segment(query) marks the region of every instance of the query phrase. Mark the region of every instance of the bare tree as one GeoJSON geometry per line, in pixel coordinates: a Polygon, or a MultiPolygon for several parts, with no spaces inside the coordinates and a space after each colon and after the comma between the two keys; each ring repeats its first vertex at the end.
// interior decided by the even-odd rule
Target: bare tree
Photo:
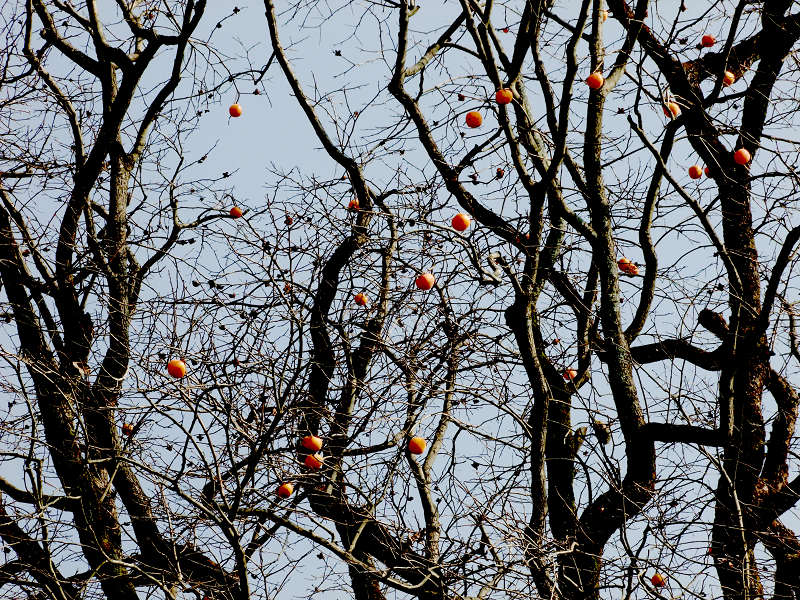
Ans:
{"type": "Polygon", "coordinates": [[[265,0],[260,67],[225,73],[213,39],[198,32],[206,4],[118,2],[102,26],[97,6],[27,1],[6,24],[4,103],[39,111],[9,120],[3,146],[0,276],[13,333],[3,341],[9,414],[4,425],[1,536],[9,550],[0,589],[49,597],[156,593],[245,598],[296,594],[365,599],[565,598],[570,599],[665,597],[745,599],[798,597],[796,389],[797,218],[797,61],[800,15],[791,1],[721,2],[695,6],[624,0],[514,3],[281,5],[265,0]],[[185,141],[217,91],[246,80],[257,86],[274,63],[316,139],[303,166],[274,164],[267,173],[265,199],[226,215],[237,187],[227,173],[210,176],[185,141]],[[142,82],[168,58],[171,69],[157,87],[142,82]],[[165,365],[181,358],[188,373],[170,381],[165,365]],[[32,202],[53,202],[55,219],[43,221],[32,202]],[[341,38],[323,55],[319,39],[341,38]],[[186,65],[193,65],[191,83],[180,82],[186,65]]]}
{"type": "MultiPolygon", "coordinates": [[[[183,234],[228,214],[186,203],[188,158],[181,153],[181,140],[200,117],[210,86],[227,85],[230,76],[215,69],[208,39],[195,38],[206,10],[206,1],[86,3],[26,1],[3,7],[6,44],[3,56],[4,123],[0,193],[0,266],[6,319],[16,326],[4,336],[5,385],[10,401],[4,427],[2,498],[0,535],[12,555],[4,566],[2,582],[43,597],[76,598],[90,592],[112,598],[136,598],[138,586],[162,588],[168,597],[188,581],[237,589],[237,574],[215,564],[206,552],[187,543],[181,532],[164,528],[151,494],[128,457],[130,442],[120,434],[119,413],[129,371],[139,365],[136,309],[148,284],[176,245],[194,242],[183,234]],[[197,60],[213,68],[192,74],[191,83],[180,85],[186,68],[197,60]],[[175,102],[178,90],[188,95],[175,102]]],[[[218,187],[217,177],[192,184],[210,191],[218,187]]]]}

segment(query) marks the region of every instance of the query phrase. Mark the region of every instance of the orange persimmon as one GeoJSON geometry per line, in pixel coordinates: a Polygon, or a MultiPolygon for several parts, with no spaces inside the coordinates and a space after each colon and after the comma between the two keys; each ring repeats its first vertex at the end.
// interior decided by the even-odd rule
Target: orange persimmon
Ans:
{"type": "Polygon", "coordinates": [[[723,82],[725,86],[729,86],[735,83],[736,79],[735,75],[731,71],[725,70],[723,78],[723,82]]]}
{"type": "Polygon", "coordinates": [[[599,72],[594,72],[587,78],[586,82],[590,89],[595,90],[599,89],[603,86],[604,82],[604,77],[599,72]]]}
{"type": "Polygon", "coordinates": [[[323,442],[321,438],[313,435],[309,435],[302,438],[301,444],[304,448],[313,452],[317,452],[322,448],[323,442]]]}
{"type": "Polygon", "coordinates": [[[305,457],[304,462],[305,466],[311,469],[316,470],[321,468],[324,460],[321,454],[310,454],[305,457]]]}
{"type": "Polygon", "coordinates": [[[497,104],[502,105],[507,105],[513,101],[513,93],[511,89],[504,88],[497,91],[495,96],[497,104]]]}
{"type": "Polygon", "coordinates": [[[639,274],[639,271],[637,265],[631,262],[620,269],[624,274],[631,276],[635,276],[639,274]]]}
{"type": "Polygon", "coordinates": [[[477,128],[481,126],[482,122],[482,117],[480,113],[476,111],[471,111],[466,114],[465,120],[468,127],[473,128],[477,128]]]}
{"type": "Polygon", "coordinates": [[[174,359],[169,361],[167,368],[168,373],[174,378],[181,378],[185,376],[187,371],[186,365],[184,361],[179,359],[174,359]]]}
{"type": "Polygon", "coordinates": [[[415,436],[410,439],[408,443],[408,448],[410,453],[417,455],[422,454],[425,450],[426,446],[426,442],[422,437],[415,436]]]}
{"type": "Polygon", "coordinates": [[[420,289],[425,291],[430,290],[433,286],[435,282],[435,278],[433,274],[427,272],[418,276],[415,281],[416,286],[420,289]]]}
{"type": "Polygon", "coordinates": [[[665,116],[670,118],[674,118],[678,117],[681,113],[680,107],[677,103],[673,101],[669,101],[664,104],[663,108],[665,116]]]}
{"type": "Polygon", "coordinates": [[[734,152],[734,162],[739,165],[745,165],[749,163],[751,159],[751,155],[749,151],[744,148],[740,148],[734,152]]]}
{"type": "Polygon", "coordinates": [[[457,231],[462,232],[469,228],[471,220],[468,214],[462,213],[457,213],[453,218],[451,223],[453,228],[457,231]]]}

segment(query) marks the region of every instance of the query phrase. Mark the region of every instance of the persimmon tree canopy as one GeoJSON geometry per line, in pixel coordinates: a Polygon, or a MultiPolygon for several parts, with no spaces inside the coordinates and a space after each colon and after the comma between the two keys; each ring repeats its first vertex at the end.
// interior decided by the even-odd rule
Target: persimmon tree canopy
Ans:
{"type": "Polygon", "coordinates": [[[670,597],[739,600],[800,597],[797,439],[797,246],[800,239],[797,174],[800,11],[790,0],[682,3],[614,0],[364,4],[255,2],[230,7],[200,0],[14,1],[0,9],[5,42],[0,69],[0,289],[2,381],[7,407],[0,429],[0,597],[130,600],[149,595],[200,600],[292,597],[444,600],[492,598],[580,599],[670,597]],[[222,135],[258,131],[277,158],[254,174],[221,169],[209,112],[237,122],[222,135]],[[289,121],[298,134],[287,140],[270,133],[289,121]],[[304,160],[288,160],[298,146],[304,160]]]}

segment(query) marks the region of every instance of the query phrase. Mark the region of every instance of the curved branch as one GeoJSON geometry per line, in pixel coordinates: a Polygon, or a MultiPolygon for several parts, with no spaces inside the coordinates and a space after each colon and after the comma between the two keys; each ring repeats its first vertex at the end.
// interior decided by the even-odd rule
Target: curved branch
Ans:
{"type": "Polygon", "coordinates": [[[767,329],[771,312],[775,301],[779,284],[784,272],[788,265],[791,257],[795,250],[795,246],[800,240],[800,226],[792,229],[786,237],[774,265],[768,282],[757,325],[757,335],[759,335],[767,329]]]}

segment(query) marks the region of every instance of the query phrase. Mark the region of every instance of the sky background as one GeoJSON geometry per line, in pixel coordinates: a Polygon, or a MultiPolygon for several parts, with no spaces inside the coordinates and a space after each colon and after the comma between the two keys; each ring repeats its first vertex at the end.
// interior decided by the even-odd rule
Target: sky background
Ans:
{"type": "MultiPolygon", "coordinates": [[[[249,269],[222,239],[253,234],[277,235],[271,218],[280,219],[287,197],[300,213],[304,202],[316,219],[326,212],[336,228],[347,222],[344,208],[352,193],[345,182],[324,195],[306,197],[286,187],[275,193],[276,171],[292,172],[296,176],[334,179],[343,173],[324,153],[274,61],[254,95],[255,85],[244,75],[232,85],[224,84],[199,106],[208,111],[200,118],[183,152],[188,161],[208,153],[208,159],[188,173],[212,178],[230,172],[226,184],[236,203],[248,209],[247,219],[220,224],[218,253],[196,257],[191,247],[176,248],[177,277],[168,271],[152,282],[151,295],[184,294],[182,284],[222,267],[230,270],[229,281],[245,282],[249,269]],[[237,101],[245,111],[239,119],[229,118],[227,108],[237,101]],[[273,208],[278,212],[253,219],[255,214],[273,208]]],[[[369,144],[360,141],[380,139],[380,126],[401,116],[385,91],[394,54],[390,33],[396,30],[396,15],[375,2],[335,3],[304,3],[293,9],[294,25],[282,28],[281,37],[306,92],[335,90],[327,109],[338,117],[336,123],[321,112],[328,133],[336,138],[350,136],[363,151],[369,144]],[[382,44],[385,53],[375,52],[382,44]]],[[[207,40],[218,67],[238,74],[249,66],[261,69],[271,55],[261,2],[237,3],[240,12],[230,17],[230,2],[210,2],[207,16],[197,38],[207,40]]],[[[448,74],[427,80],[425,107],[433,122],[441,114],[443,134],[455,139],[463,129],[463,112],[480,108],[484,114],[484,127],[466,135],[465,149],[497,125],[486,101],[493,92],[484,81],[472,81],[469,60],[448,62],[448,74]],[[444,101],[462,89],[469,98],[452,113],[444,101]]],[[[658,250],[662,268],[670,270],[676,288],[681,287],[680,276],[686,275],[685,291],[695,294],[700,280],[713,280],[720,269],[709,257],[708,244],[693,226],[667,233],[658,250]]],[[[404,155],[388,160],[370,160],[364,175],[378,191],[396,186],[398,168],[411,180],[432,174],[430,164],[411,140],[404,155]]],[[[417,40],[428,40],[459,11],[458,3],[426,0],[412,20],[417,40]]],[[[704,205],[713,201],[714,185],[707,179],[691,184],[684,175],[687,167],[695,162],[686,140],[680,139],[669,164],[704,205]]],[[[676,387],[682,376],[693,377],[692,368],[680,373],[654,367],[637,371],[645,398],[664,396],[663,380],[676,387]],[[665,379],[648,378],[653,371],[665,379]]],[[[321,591],[314,596],[326,600],[344,597],[339,590],[325,588],[328,569],[341,571],[335,560],[321,563],[301,560],[292,576],[318,580],[321,591]]],[[[722,41],[727,23],[723,9],[710,12],[705,30],[687,30],[686,59],[700,54],[693,46],[701,33],[712,32],[722,41]]],[[[606,106],[606,129],[612,134],[627,130],[627,115],[616,115],[618,108],[629,108],[632,96],[612,93],[606,106]]],[[[598,362],[593,392],[585,388],[575,403],[595,411],[608,403],[607,388],[598,362]]],[[[660,463],[661,477],[679,477],[685,462],[696,460],[695,451],[682,447],[665,454],[660,463]]],[[[587,91],[580,82],[589,72],[586,44],[579,44],[580,66],[575,92],[573,121],[579,129],[587,91]]],[[[702,302],[680,314],[656,314],[668,331],[686,332],[702,302]]],[[[658,137],[665,121],[658,101],[651,101],[642,115],[648,133],[658,137]]],[[[301,542],[279,549],[270,548],[277,560],[290,561],[319,551],[301,542]]],[[[486,188],[487,203],[513,214],[514,194],[486,188]]],[[[697,549],[697,559],[711,565],[703,556],[707,541],[698,528],[682,522],[689,532],[682,540],[697,549]]],[[[652,167],[650,156],[640,151],[631,161],[607,168],[608,179],[623,179],[637,159],[652,167]]],[[[459,449],[464,458],[481,457],[485,451],[478,438],[464,437],[459,449]]],[[[509,286],[484,291],[486,304],[493,302],[502,310],[510,301],[509,286]]],[[[230,196],[206,195],[195,206],[228,211],[230,196]]],[[[652,544],[644,553],[656,565],[670,563],[670,550],[652,544]]],[[[447,207],[437,213],[438,224],[445,225],[456,208],[455,201],[445,196],[436,198],[447,207]]],[[[509,7],[496,27],[509,26],[509,44],[519,17],[509,7]]],[[[674,15],[680,2],[669,1],[654,3],[653,14],[674,15]]],[[[482,164],[481,179],[490,178],[504,158],[500,152],[496,159],[482,164]]],[[[534,110],[541,119],[544,112],[534,81],[528,84],[534,110]]],[[[500,434],[505,422],[481,422],[486,415],[477,413],[475,422],[500,434]]],[[[571,21],[577,2],[562,3],[557,12],[571,21]]],[[[620,31],[611,18],[606,35],[610,46],[617,41],[620,31]]],[[[302,244],[315,243],[299,226],[292,235],[302,244]]],[[[185,335],[186,323],[174,317],[175,340],[185,335]]],[[[653,505],[653,515],[667,510],[669,499],[659,498],[653,505]]],[[[284,593],[295,598],[306,597],[307,591],[288,585],[284,593]]],[[[623,293],[635,298],[635,280],[623,280],[623,293]]],[[[692,585],[697,590],[713,572],[708,568],[692,585]]],[[[717,3],[691,4],[687,16],[717,3]]],[[[577,408],[575,424],[586,423],[588,413],[577,408]]],[[[641,254],[629,245],[628,257],[641,262],[641,254]]],[[[635,231],[626,231],[620,239],[635,243],[635,231]]],[[[563,64],[548,65],[557,81],[563,64]]],[[[434,406],[425,420],[429,428],[436,421],[434,406]]],[[[167,157],[162,167],[168,172],[174,158],[167,157]]],[[[678,484],[669,487],[673,498],[681,491],[678,484]]],[[[408,515],[413,521],[419,506],[411,506],[408,515]]],[[[675,211],[677,222],[685,218],[687,212],[675,211]]],[[[369,434],[377,439],[384,434],[378,428],[369,434]]],[[[706,374],[710,390],[717,377],[706,374]]],[[[481,239],[481,248],[492,246],[493,241],[481,239]]],[[[53,212],[43,203],[41,217],[53,212]]],[[[183,91],[188,91],[192,78],[185,78],[183,91]]],[[[398,285],[411,285],[410,273],[398,285]]],[[[630,302],[624,309],[629,319],[633,309],[630,302]]],[[[482,236],[477,226],[468,235],[482,236]]],[[[165,73],[154,69],[155,80],[165,73]]],[[[521,379],[509,385],[522,388],[521,379]]],[[[419,49],[409,52],[415,60],[419,49]]],[[[153,355],[154,366],[162,359],[153,355]]],[[[707,483],[716,485],[714,474],[707,483]]],[[[508,551],[516,550],[511,540],[508,551]]],[[[569,366],[568,352],[563,364],[569,366]]]]}

